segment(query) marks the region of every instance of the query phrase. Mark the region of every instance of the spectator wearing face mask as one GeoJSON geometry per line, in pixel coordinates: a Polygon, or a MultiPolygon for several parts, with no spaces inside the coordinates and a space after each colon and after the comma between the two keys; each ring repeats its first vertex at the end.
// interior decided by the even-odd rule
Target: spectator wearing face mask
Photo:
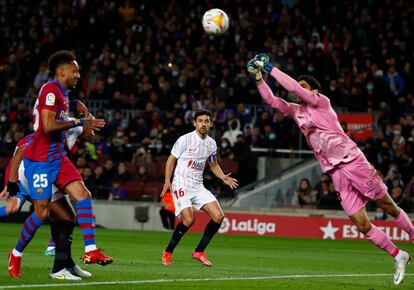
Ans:
{"type": "Polygon", "coordinates": [[[233,154],[232,147],[229,140],[226,138],[222,138],[220,141],[220,148],[219,152],[221,157],[224,159],[232,159],[234,158],[233,154]]]}
{"type": "Polygon", "coordinates": [[[139,147],[133,156],[132,161],[137,167],[144,166],[149,163],[151,162],[151,155],[146,151],[144,147],[139,147]]]}

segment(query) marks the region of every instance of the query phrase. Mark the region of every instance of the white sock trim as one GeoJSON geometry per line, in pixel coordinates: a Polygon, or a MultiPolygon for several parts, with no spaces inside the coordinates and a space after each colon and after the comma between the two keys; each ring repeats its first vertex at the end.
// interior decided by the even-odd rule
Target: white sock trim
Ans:
{"type": "Polygon", "coordinates": [[[18,256],[20,257],[24,254],[18,251],[14,248],[13,248],[12,252],[13,256],[18,256]]]}
{"type": "Polygon", "coordinates": [[[85,246],[85,253],[92,251],[97,249],[96,244],[91,245],[85,246]]]}

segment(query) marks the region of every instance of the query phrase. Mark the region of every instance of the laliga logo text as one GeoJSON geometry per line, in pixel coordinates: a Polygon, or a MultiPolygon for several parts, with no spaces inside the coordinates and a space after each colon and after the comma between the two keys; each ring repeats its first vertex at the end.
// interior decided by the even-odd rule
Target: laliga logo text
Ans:
{"type": "Polygon", "coordinates": [[[239,221],[235,218],[228,219],[230,218],[225,217],[223,221],[219,230],[219,233],[236,232],[253,232],[259,235],[263,235],[267,233],[275,233],[276,229],[276,224],[274,223],[259,222],[258,219],[249,219],[245,221],[239,221]]]}

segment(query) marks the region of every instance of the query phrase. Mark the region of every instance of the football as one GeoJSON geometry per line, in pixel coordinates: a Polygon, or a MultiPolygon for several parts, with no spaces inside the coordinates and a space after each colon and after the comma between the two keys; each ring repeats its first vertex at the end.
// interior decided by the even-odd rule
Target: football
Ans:
{"type": "Polygon", "coordinates": [[[228,30],[229,24],[229,19],[227,15],[224,11],[220,9],[215,8],[209,10],[205,12],[203,16],[202,21],[203,28],[206,33],[214,35],[218,35],[223,33],[228,30]]]}

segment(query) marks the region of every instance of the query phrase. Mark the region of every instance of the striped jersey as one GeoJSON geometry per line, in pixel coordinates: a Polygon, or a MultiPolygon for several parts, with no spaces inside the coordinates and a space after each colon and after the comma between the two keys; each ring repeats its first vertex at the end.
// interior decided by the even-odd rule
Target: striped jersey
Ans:
{"type": "Polygon", "coordinates": [[[217,144],[216,144],[215,140],[208,136],[204,140],[194,131],[180,137],[175,143],[170,153],[177,159],[177,166],[176,166],[172,183],[174,188],[183,187],[198,187],[203,185],[203,172],[207,161],[216,161],[217,144]]]}
{"type": "MultiPolygon", "coordinates": [[[[16,154],[17,150],[20,149],[24,148],[32,141],[33,135],[34,134],[29,134],[31,135],[26,135],[26,136],[19,140],[15,148],[14,154],[16,154]]],[[[7,184],[9,180],[10,172],[11,160],[10,160],[7,165],[6,167],[4,179],[4,184],[7,184]]],[[[23,163],[22,161],[21,165],[23,163]]],[[[20,180],[20,175],[19,178],[20,180]]]]}
{"type": "Polygon", "coordinates": [[[32,142],[25,149],[24,157],[30,160],[40,162],[51,161],[59,159],[67,155],[64,148],[65,131],[58,131],[47,134],[44,133],[41,115],[42,110],[50,110],[56,113],[55,120],[64,120],[68,117],[69,107],[68,92],[59,81],[55,80],[43,85],[40,91],[33,110],[33,122],[34,134],[32,142]]]}

